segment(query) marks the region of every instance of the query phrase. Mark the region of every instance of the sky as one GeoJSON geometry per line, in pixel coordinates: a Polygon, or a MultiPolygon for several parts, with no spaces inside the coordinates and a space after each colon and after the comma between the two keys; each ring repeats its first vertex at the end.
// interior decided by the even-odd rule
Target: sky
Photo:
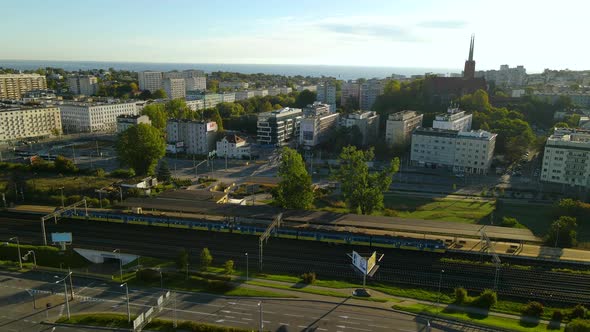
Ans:
{"type": "Polygon", "coordinates": [[[590,68],[590,46],[585,37],[590,1],[504,0],[487,1],[473,0],[290,0],[206,0],[0,0],[0,32],[0,59],[9,60],[123,61],[130,62],[281,64],[298,64],[444,68],[461,69],[467,57],[470,36],[475,33],[475,50],[476,70],[497,69],[502,64],[526,66],[528,72],[538,72],[545,68],[581,70],[590,68]]]}

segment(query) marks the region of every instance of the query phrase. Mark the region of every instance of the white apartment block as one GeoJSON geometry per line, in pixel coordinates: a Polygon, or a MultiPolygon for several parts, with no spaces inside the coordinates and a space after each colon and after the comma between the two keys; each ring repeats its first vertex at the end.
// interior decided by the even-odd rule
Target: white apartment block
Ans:
{"type": "Polygon", "coordinates": [[[288,94],[292,92],[292,88],[290,87],[273,87],[268,89],[268,95],[274,96],[282,94],[288,94]]]}
{"type": "Polygon", "coordinates": [[[336,89],[335,85],[331,82],[324,82],[317,85],[316,90],[317,95],[316,100],[322,103],[330,105],[331,112],[336,112],[336,89]]]}
{"type": "Polygon", "coordinates": [[[379,126],[379,116],[376,112],[372,111],[366,112],[357,112],[346,115],[341,121],[341,125],[344,127],[358,127],[362,136],[362,140],[360,143],[361,145],[366,146],[370,143],[375,142],[378,136],[379,126]]]}
{"type": "Polygon", "coordinates": [[[246,90],[247,91],[237,91],[235,94],[235,100],[238,101],[247,99],[255,97],[255,92],[246,90]]]}
{"type": "Polygon", "coordinates": [[[359,97],[359,101],[360,109],[366,111],[370,110],[375,102],[378,96],[382,95],[384,90],[384,84],[381,80],[375,79],[371,79],[360,85],[359,97]]]}
{"type": "Polygon", "coordinates": [[[141,123],[151,125],[151,121],[147,115],[122,115],[117,117],[117,133],[120,133],[128,129],[133,126],[135,126],[141,123]]]}
{"type": "Polygon", "coordinates": [[[206,77],[204,76],[195,76],[197,77],[192,77],[184,78],[186,91],[205,91],[206,89],[206,77]]]}
{"type": "Polygon", "coordinates": [[[69,92],[73,94],[84,95],[88,96],[95,95],[98,91],[99,87],[98,84],[98,80],[95,76],[87,75],[81,75],[79,76],[72,76],[67,78],[69,88],[69,92]]]}
{"type": "Polygon", "coordinates": [[[223,81],[219,83],[219,89],[231,89],[235,90],[244,89],[248,89],[249,85],[250,84],[246,82],[232,81],[223,81]]]}
{"type": "Polygon", "coordinates": [[[290,108],[286,107],[282,109],[258,114],[257,129],[257,139],[259,144],[274,144],[272,145],[280,146],[294,137],[298,139],[301,119],[303,118],[303,110],[296,108],[290,108]]]}
{"type": "Polygon", "coordinates": [[[155,91],[163,88],[162,81],[163,77],[163,73],[158,71],[143,71],[139,72],[138,71],[139,90],[147,90],[153,93],[155,91]]]}
{"type": "Polygon", "coordinates": [[[415,111],[406,110],[389,115],[386,124],[386,130],[385,137],[387,145],[391,147],[395,146],[400,147],[408,145],[411,140],[411,134],[414,129],[422,126],[423,118],[423,114],[419,114],[415,111]]]}
{"type": "Polygon", "coordinates": [[[163,86],[168,98],[171,99],[176,99],[180,98],[184,99],[186,96],[186,89],[185,80],[182,78],[168,78],[163,80],[163,86]]]}
{"type": "Polygon", "coordinates": [[[24,93],[33,90],[43,90],[47,89],[46,78],[38,74],[0,74],[0,99],[14,99],[12,100],[20,99],[24,93]]]}
{"type": "Polygon", "coordinates": [[[229,92],[228,93],[224,93],[220,94],[221,96],[221,102],[235,102],[236,100],[235,93],[229,92]]]}
{"type": "Polygon", "coordinates": [[[0,141],[12,141],[25,138],[42,137],[47,137],[52,135],[61,134],[62,130],[60,111],[59,107],[43,107],[41,108],[13,108],[0,110],[0,141]]]}
{"type": "Polygon", "coordinates": [[[494,81],[497,86],[525,86],[527,78],[526,69],[521,65],[511,69],[508,65],[501,65],[500,69],[496,70],[478,71],[475,76],[478,77],[484,77],[488,81],[494,81]]]}
{"type": "Polygon", "coordinates": [[[328,137],[331,131],[337,128],[340,116],[339,113],[324,112],[301,119],[300,128],[299,144],[308,148],[315,147],[316,145],[324,143],[328,137]]]}
{"type": "Polygon", "coordinates": [[[260,89],[252,91],[254,92],[254,96],[263,97],[267,95],[268,95],[268,90],[264,89],[260,89]]]}
{"type": "Polygon", "coordinates": [[[541,176],[541,181],[545,182],[565,185],[573,187],[577,186],[586,188],[590,188],[590,131],[577,129],[563,128],[556,128],[554,133],[547,140],[544,152],[541,176]]]}
{"type": "Polygon", "coordinates": [[[433,124],[433,128],[451,130],[463,131],[467,131],[471,130],[472,120],[472,114],[467,114],[463,111],[457,108],[449,108],[447,113],[440,114],[436,115],[433,124]]]}
{"type": "Polygon", "coordinates": [[[306,117],[322,115],[326,115],[330,113],[332,113],[330,105],[322,103],[318,101],[317,101],[312,104],[308,105],[303,110],[304,114],[306,117]]]}
{"type": "Polygon", "coordinates": [[[216,143],[216,150],[217,156],[222,157],[241,159],[250,157],[250,147],[244,139],[234,134],[226,136],[216,143]]]}
{"type": "Polygon", "coordinates": [[[493,156],[497,134],[492,133],[482,130],[463,132],[452,130],[432,128],[423,128],[419,127],[412,132],[411,151],[411,163],[417,166],[436,168],[442,167],[451,169],[456,173],[487,174],[491,164],[493,156]]]}
{"type": "Polygon", "coordinates": [[[61,114],[63,128],[65,133],[78,132],[114,132],[117,128],[117,117],[121,115],[134,115],[138,114],[136,102],[130,102],[128,103],[105,104],[101,103],[65,103],[59,106],[61,114]]]}
{"type": "Polygon", "coordinates": [[[208,153],[215,148],[216,141],[216,137],[218,129],[216,122],[210,122],[187,120],[182,120],[174,119],[167,122],[167,140],[169,144],[173,144],[176,146],[183,146],[186,153],[191,154],[203,155],[208,153]]]}
{"type": "Polygon", "coordinates": [[[349,101],[353,101],[356,103],[360,102],[359,101],[360,95],[360,88],[361,84],[355,81],[350,80],[342,83],[341,98],[341,106],[342,106],[346,105],[349,101]]]}

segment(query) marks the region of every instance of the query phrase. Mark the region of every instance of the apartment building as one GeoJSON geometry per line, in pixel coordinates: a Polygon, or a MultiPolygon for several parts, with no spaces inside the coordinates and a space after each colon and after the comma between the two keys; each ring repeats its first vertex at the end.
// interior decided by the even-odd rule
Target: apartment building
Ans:
{"type": "Polygon", "coordinates": [[[370,143],[374,143],[378,137],[379,127],[379,116],[376,112],[372,111],[364,112],[361,111],[349,114],[342,118],[340,123],[344,127],[352,127],[357,126],[362,136],[362,139],[360,143],[362,146],[366,146],[370,143]]]}
{"type": "Polygon", "coordinates": [[[249,83],[245,82],[235,81],[223,81],[219,83],[219,89],[230,89],[234,90],[247,89],[249,88],[249,83]]]}
{"type": "Polygon", "coordinates": [[[472,114],[466,114],[465,111],[462,111],[458,108],[448,108],[447,113],[440,114],[436,115],[433,124],[433,128],[442,129],[462,131],[467,131],[471,130],[472,120],[472,114]]]}
{"type": "Polygon", "coordinates": [[[250,91],[247,90],[243,91],[237,91],[235,94],[235,100],[238,101],[247,99],[255,97],[255,93],[254,91],[250,91]]]}
{"type": "Polygon", "coordinates": [[[359,101],[360,109],[364,111],[368,111],[372,109],[372,107],[376,100],[378,96],[382,95],[384,90],[384,84],[381,80],[375,79],[371,79],[360,85],[359,97],[359,101]]]}
{"type": "Polygon", "coordinates": [[[16,100],[21,98],[24,93],[33,90],[42,90],[47,89],[46,77],[38,74],[0,74],[0,99],[11,99],[16,100]]]}
{"type": "Polygon", "coordinates": [[[186,89],[185,80],[182,78],[167,78],[163,80],[163,87],[169,99],[176,99],[180,98],[184,99],[186,96],[186,89]]]}
{"type": "Polygon", "coordinates": [[[556,128],[553,134],[548,138],[545,147],[540,181],[576,187],[590,188],[590,131],[581,129],[561,128],[556,128]]]}
{"type": "Polygon", "coordinates": [[[336,112],[336,89],[335,85],[331,82],[324,82],[317,84],[316,90],[317,96],[315,100],[325,104],[330,105],[330,112],[336,112]]]}
{"type": "Polygon", "coordinates": [[[61,135],[62,129],[60,110],[58,107],[41,107],[37,108],[19,107],[14,108],[0,109],[0,141],[13,141],[26,138],[42,137],[46,137],[54,135],[61,135]]]}
{"type": "Polygon", "coordinates": [[[282,94],[288,94],[292,92],[292,88],[288,87],[270,87],[272,88],[268,88],[268,95],[274,96],[282,94]]]}
{"type": "Polygon", "coordinates": [[[216,138],[218,127],[216,122],[211,122],[188,120],[173,119],[168,121],[167,126],[167,142],[176,147],[183,147],[185,153],[190,154],[204,155],[214,150],[216,142],[216,138]]]}
{"type": "Polygon", "coordinates": [[[192,77],[184,78],[186,91],[205,91],[206,89],[206,77],[204,76],[195,76],[197,77],[192,77]]]}
{"type": "Polygon", "coordinates": [[[183,71],[176,71],[164,72],[162,76],[162,80],[171,79],[183,79],[185,82],[185,91],[206,91],[206,77],[203,70],[185,70],[183,71]]]}
{"type": "Polygon", "coordinates": [[[72,76],[67,79],[68,84],[70,93],[78,95],[84,95],[89,96],[97,94],[99,88],[98,81],[97,77],[90,75],[80,75],[78,76],[72,76]]]}
{"type": "Polygon", "coordinates": [[[423,115],[411,110],[406,110],[389,115],[386,124],[386,128],[385,137],[387,145],[391,147],[402,147],[408,145],[411,140],[411,133],[416,128],[422,126],[423,119],[423,115]]]}
{"type": "Polygon", "coordinates": [[[266,89],[258,89],[253,91],[254,92],[254,96],[263,97],[268,95],[268,90],[266,89]]]}
{"type": "Polygon", "coordinates": [[[139,89],[143,91],[143,90],[147,90],[153,93],[155,91],[163,88],[163,83],[162,81],[163,77],[163,73],[158,71],[142,71],[138,73],[139,89]]]}
{"type": "Polygon", "coordinates": [[[128,129],[133,126],[135,126],[141,123],[151,125],[151,121],[147,115],[121,115],[116,118],[117,124],[117,133],[120,133],[128,129]]]}
{"type": "Polygon", "coordinates": [[[357,109],[360,105],[359,102],[360,94],[360,90],[361,84],[356,81],[350,80],[346,82],[343,82],[342,86],[341,95],[341,106],[344,107],[349,104],[355,105],[357,109]]]}
{"type": "Polygon", "coordinates": [[[243,138],[242,138],[234,134],[232,135],[228,135],[224,137],[216,143],[216,150],[217,156],[222,157],[241,159],[250,157],[250,147],[243,138]]]}
{"type": "Polygon", "coordinates": [[[111,104],[105,103],[75,103],[65,103],[59,106],[61,113],[61,117],[63,129],[65,133],[80,132],[115,132],[117,128],[117,117],[121,115],[134,115],[138,114],[136,102],[122,103],[115,103],[111,104]]]}
{"type": "Polygon", "coordinates": [[[419,127],[414,130],[412,134],[411,147],[411,161],[413,165],[425,167],[438,168],[442,167],[450,169],[456,173],[487,174],[491,165],[497,134],[481,130],[464,132],[453,130],[434,128],[425,128],[419,127]]]}
{"type": "MultiPolygon", "coordinates": [[[[316,146],[325,142],[331,131],[337,128],[340,116],[340,113],[332,113],[328,111],[326,112],[321,112],[312,114],[302,119],[301,118],[300,129],[299,144],[306,148],[311,148],[316,146]]],[[[328,108],[329,108],[329,105],[324,105],[328,108]]]]}
{"type": "Polygon", "coordinates": [[[526,69],[522,65],[512,68],[509,67],[509,65],[501,65],[500,70],[494,70],[478,71],[475,75],[475,77],[483,77],[487,82],[493,81],[498,86],[507,86],[514,87],[525,86],[527,78],[526,69]]]}
{"type": "Polygon", "coordinates": [[[282,145],[293,137],[298,138],[299,136],[300,122],[303,117],[303,111],[298,108],[290,108],[286,107],[281,109],[258,114],[257,129],[257,139],[260,144],[272,144],[278,146],[282,145]]]}

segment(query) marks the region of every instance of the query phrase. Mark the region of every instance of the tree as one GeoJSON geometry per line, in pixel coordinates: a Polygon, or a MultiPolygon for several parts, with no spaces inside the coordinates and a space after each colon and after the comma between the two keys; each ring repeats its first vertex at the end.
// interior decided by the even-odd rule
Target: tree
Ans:
{"type": "Polygon", "coordinates": [[[152,98],[152,95],[150,91],[148,90],[144,90],[139,94],[138,98],[142,100],[147,100],[152,98]]]}
{"type": "Polygon", "coordinates": [[[392,180],[392,176],[399,170],[399,159],[395,157],[387,168],[380,172],[370,173],[367,163],[374,159],[374,153],[372,148],[366,151],[358,150],[353,146],[347,146],[342,151],[339,158],[340,168],[336,173],[335,177],[340,183],[342,192],[348,208],[352,213],[370,214],[383,207],[383,192],[389,189],[392,180]]]}
{"type": "Polygon", "coordinates": [[[155,99],[166,99],[168,97],[164,89],[158,89],[152,93],[152,98],[155,99]]]}
{"type": "Polygon", "coordinates": [[[165,109],[168,117],[179,119],[190,119],[192,111],[188,107],[185,100],[179,99],[174,99],[169,101],[165,105],[165,109]]]}
{"type": "Polygon", "coordinates": [[[234,271],[234,261],[232,260],[227,260],[224,264],[224,273],[230,275],[228,274],[232,274],[234,271]]]}
{"type": "Polygon", "coordinates": [[[564,122],[559,122],[555,123],[553,127],[556,128],[568,128],[570,127],[568,123],[564,122]]]}
{"type": "Polygon", "coordinates": [[[208,248],[203,248],[200,255],[201,268],[204,270],[205,270],[211,265],[213,258],[208,248]]]}
{"type": "Polygon", "coordinates": [[[277,187],[273,192],[273,197],[276,203],[284,208],[299,209],[306,209],[310,208],[313,202],[313,193],[311,177],[306,170],[305,165],[301,156],[298,152],[290,148],[285,147],[281,152],[281,162],[278,170],[278,174],[281,179],[277,187]]]}
{"type": "Polygon", "coordinates": [[[183,249],[179,254],[176,261],[178,270],[179,269],[186,269],[189,263],[189,254],[187,250],[185,249],[183,249]]]}
{"type": "Polygon", "coordinates": [[[310,104],[311,104],[315,101],[316,101],[317,94],[314,92],[305,89],[297,95],[295,103],[295,106],[299,108],[303,108],[310,104]]]}
{"type": "Polygon", "coordinates": [[[166,130],[168,116],[165,108],[164,104],[160,103],[153,103],[148,105],[143,108],[142,114],[146,115],[150,118],[152,126],[161,130],[164,131],[166,130]]]}
{"type": "Polygon", "coordinates": [[[169,168],[168,163],[166,160],[162,159],[159,166],[157,173],[157,177],[159,181],[165,182],[169,182],[171,179],[171,172],[169,168]]]}
{"type": "Polygon", "coordinates": [[[572,247],[577,244],[577,221],[575,217],[563,216],[554,221],[551,225],[548,233],[546,237],[546,244],[550,246],[555,246],[563,248],[572,247]]]}
{"type": "Polygon", "coordinates": [[[152,174],[156,165],[157,161],[161,159],[165,154],[166,145],[159,130],[147,124],[138,124],[119,134],[116,145],[116,149],[118,157],[122,164],[132,167],[138,175],[152,174]]]}
{"type": "Polygon", "coordinates": [[[510,217],[503,217],[501,224],[501,226],[506,227],[514,227],[518,225],[518,222],[516,218],[510,217]]]}
{"type": "Polygon", "coordinates": [[[273,110],[273,106],[272,105],[268,100],[261,105],[260,111],[263,112],[269,112],[273,110]]]}
{"type": "Polygon", "coordinates": [[[63,156],[59,155],[61,156],[57,156],[54,162],[55,169],[60,173],[66,174],[70,174],[78,172],[78,167],[74,164],[72,160],[68,159],[63,156]]]}

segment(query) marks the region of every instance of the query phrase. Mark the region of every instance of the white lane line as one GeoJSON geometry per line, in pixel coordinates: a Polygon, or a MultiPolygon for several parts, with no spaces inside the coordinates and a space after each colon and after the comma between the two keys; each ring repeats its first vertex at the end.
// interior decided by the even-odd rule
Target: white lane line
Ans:
{"type": "Polygon", "coordinates": [[[231,319],[233,319],[237,317],[224,315],[224,317],[231,319]]]}
{"type": "Polygon", "coordinates": [[[251,321],[254,319],[248,318],[240,318],[243,320],[247,321],[251,321]]]}
{"type": "Polygon", "coordinates": [[[293,314],[284,313],[283,315],[293,317],[304,317],[303,315],[299,315],[293,314]]]}
{"type": "Polygon", "coordinates": [[[281,323],[280,321],[279,325],[289,326],[289,323],[281,323]]]}
{"type": "Polygon", "coordinates": [[[233,314],[247,316],[252,316],[252,313],[246,313],[234,311],[224,310],[220,310],[220,312],[228,314],[233,314]]]}
{"type": "Polygon", "coordinates": [[[390,328],[387,326],[385,326],[370,324],[367,325],[371,327],[382,328],[390,328]]]}
{"type": "Polygon", "coordinates": [[[322,331],[327,331],[327,329],[317,327],[316,329],[322,331]]]}
{"type": "Polygon", "coordinates": [[[352,327],[348,327],[349,329],[363,331],[367,331],[369,332],[373,330],[368,329],[358,328],[352,327]]]}
{"type": "Polygon", "coordinates": [[[300,325],[297,326],[300,328],[308,328],[308,326],[300,325]]]}

